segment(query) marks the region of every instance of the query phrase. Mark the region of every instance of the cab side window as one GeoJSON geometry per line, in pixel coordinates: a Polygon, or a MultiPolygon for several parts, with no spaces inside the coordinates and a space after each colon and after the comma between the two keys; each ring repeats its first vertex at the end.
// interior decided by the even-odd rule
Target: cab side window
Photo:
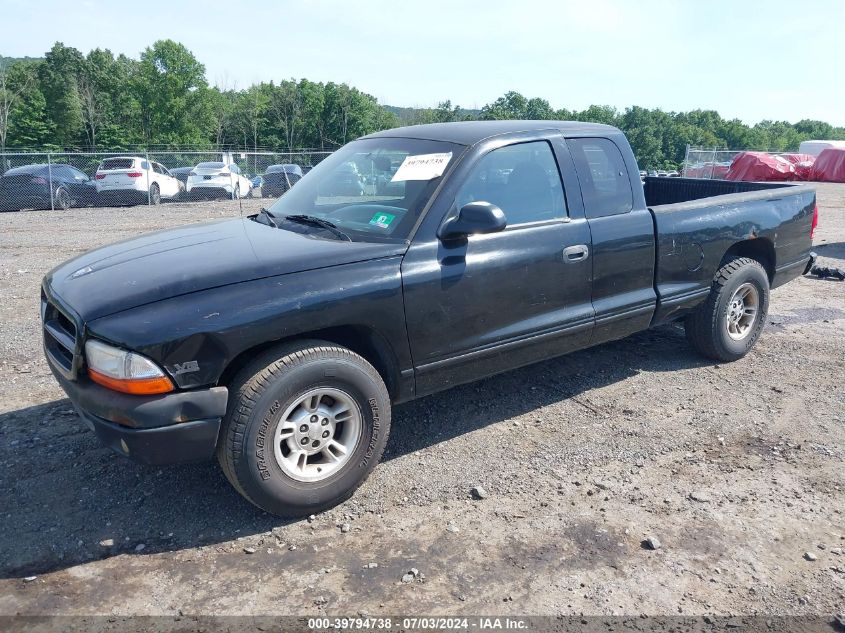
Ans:
{"type": "Polygon", "coordinates": [[[482,201],[491,203],[501,208],[506,217],[508,226],[532,222],[562,218],[566,216],[566,209],[563,187],[555,158],[549,143],[545,141],[535,141],[507,146],[491,151],[479,160],[456,196],[457,208],[472,202],[482,201]]]}
{"type": "Polygon", "coordinates": [[[633,209],[633,197],[629,175],[621,152],[615,143],[608,139],[600,138],[567,139],[581,186],[587,219],[627,213],[633,209]]]}

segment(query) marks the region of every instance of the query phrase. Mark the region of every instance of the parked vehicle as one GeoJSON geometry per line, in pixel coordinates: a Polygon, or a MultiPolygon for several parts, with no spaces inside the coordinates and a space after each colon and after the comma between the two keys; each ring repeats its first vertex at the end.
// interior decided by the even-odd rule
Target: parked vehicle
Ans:
{"type": "Polygon", "coordinates": [[[301,167],[295,164],[280,164],[278,165],[272,165],[268,167],[262,177],[263,181],[262,186],[262,196],[267,197],[278,197],[282,195],[287,191],[302,178],[303,174],[301,167]]]}
{"type": "Polygon", "coordinates": [[[240,168],[235,164],[226,164],[222,162],[204,162],[199,164],[190,172],[186,185],[186,190],[189,197],[194,198],[218,198],[222,197],[237,199],[241,197],[250,195],[252,187],[251,181],[240,173],[240,168]]]}
{"type": "Polygon", "coordinates": [[[390,431],[392,405],[554,356],[626,336],[667,322],[682,321],[693,349],[720,363],[746,356],[765,326],[770,290],[800,275],[812,264],[811,237],[817,218],[815,192],[810,186],[647,177],[641,186],[636,161],[625,136],[614,127],[576,122],[484,121],[438,124],[386,130],[352,142],[325,159],[284,196],[257,215],[153,233],[84,254],[53,269],[41,284],[44,343],[49,366],[68,396],[105,445],[126,456],[145,462],[164,463],[217,458],[232,485],[253,504],[278,515],[308,515],[349,497],[378,463],[390,431]],[[390,158],[393,183],[403,183],[393,196],[363,195],[351,199],[323,196],[350,167],[390,158]]]}
{"type": "Polygon", "coordinates": [[[175,178],[184,184],[187,182],[190,172],[195,168],[191,167],[178,167],[169,170],[169,173],[175,178]]]}
{"type": "Polygon", "coordinates": [[[49,209],[53,207],[60,209],[91,205],[95,203],[97,189],[85,173],[71,166],[58,164],[53,165],[41,164],[34,164],[10,169],[0,177],[0,211],[6,211],[26,209],[49,209]]]}
{"type": "Polygon", "coordinates": [[[818,156],[824,149],[845,149],[845,140],[808,140],[800,142],[798,153],[802,154],[806,154],[814,156],[818,156]]]}
{"type": "Polygon", "coordinates": [[[158,205],[164,199],[175,199],[184,188],[177,178],[173,177],[165,167],[158,163],[144,158],[126,156],[128,157],[115,157],[104,159],[100,164],[95,175],[95,180],[100,202],[104,204],[149,204],[158,205]]]}
{"type": "Polygon", "coordinates": [[[176,167],[178,168],[169,169],[169,173],[180,182],[180,192],[178,198],[183,199],[187,197],[186,188],[187,190],[187,180],[191,171],[193,170],[193,167],[176,167]]]}
{"type": "Polygon", "coordinates": [[[348,162],[335,168],[330,178],[326,178],[321,181],[320,188],[320,195],[323,197],[348,197],[363,196],[365,192],[365,183],[354,162],[348,162]]]}

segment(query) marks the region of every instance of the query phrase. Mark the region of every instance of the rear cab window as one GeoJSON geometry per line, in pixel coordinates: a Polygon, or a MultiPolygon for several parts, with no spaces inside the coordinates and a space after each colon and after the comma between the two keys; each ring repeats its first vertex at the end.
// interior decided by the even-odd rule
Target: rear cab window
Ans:
{"type": "Polygon", "coordinates": [[[633,195],[630,178],[621,152],[616,144],[605,138],[577,138],[567,140],[579,179],[587,219],[629,213],[633,207],[633,195]]]}

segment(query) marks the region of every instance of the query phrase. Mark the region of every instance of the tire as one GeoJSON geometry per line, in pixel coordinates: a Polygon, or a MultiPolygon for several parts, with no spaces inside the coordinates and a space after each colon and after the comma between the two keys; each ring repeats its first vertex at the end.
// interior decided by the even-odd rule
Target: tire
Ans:
{"type": "Polygon", "coordinates": [[[60,187],[56,190],[55,199],[55,206],[60,209],[64,210],[68,210],[72,205],[72,201],[69,192],[64,187],[60,187]]]}
{"type": "Polygon", "coordinates": [[[237,200],[240,199],[240,188],[239,184],[237,185],[236,185],[234,190],[233,193],[233,199],[237,200]]]}
{"type": "Polygon", "coordinates": [[[391,410],[389,395],[381,376],[365,359],[346,348],[322,341],[310,340],[281,345],[264,353],[240,371],[231,384],[229,406],[222,425],[217,450],[218,460],[226,477],[238,492],[259,508],[281,517],[299,517],[322,511],[349,498],[376,466],[384,450],[390,430],[391,410]],[[343,410],[326,428],[330,409],[343,410]],[[304,439],[306,450],[319,452],[303,459],[300,447],[304,439]],[[340,457],[332,442],[346,446],[347,452],[340,457]],[[326,449],[311,448],[314,442],[326,442],[326,449]],[[330,432],[330,438],[323,440],[319,434],[330,432]]]}
{"type": "Polygon", "coordinates": [[[685,320],[685,330],[687,339],[695,350],[706,357],[723,362],[735,361],[746,355],[756,342],[765,324],[769,302],[769,282],[767,274],[760,263],[750,258],[736,257],[729,260],[717,271],[708,298],[685,320]],[[753,318],[748,319],[748,310],[754,308],[753,318]]]}
{"type": "Polygon", "coordinates": [[[150,188],[149,199],[150,204],[154,206],[158,206],[161,202],[161,198],[160,189],[157,183],[153,183],[150,188]]]}

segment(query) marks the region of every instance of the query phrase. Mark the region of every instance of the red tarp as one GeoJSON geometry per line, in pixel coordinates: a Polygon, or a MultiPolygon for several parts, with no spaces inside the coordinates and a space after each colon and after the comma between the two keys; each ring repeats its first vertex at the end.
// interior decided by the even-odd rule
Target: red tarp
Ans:
{"type": "Polygon", "coordinates": [[[807,181],[813,179],[813,166],[816,159],[815,155],[797,153],[781,154],[781,156],[794,165],[795,169],[795,180],[807,181]]]}
{"type": "Polygon", "coordinates": [[[795,153],[785,153],[780,155],[791,163],[795,165],[806,162],[811,162],[811,163],[815,160],[815,156],[809,154],[795,153]]]}
{"type": "Polygon", "coordinates": [[[823,149],[816,159],[812,171],[812,179],[817,181],[836,182],[845,183],[845,149],[833,148],[823,149]]]}
{"type": "Polygon", "coordinates": [[[725,179],[733,181],[786,181],[795,179],[796,173],[796,167],[789,159],[780,156],[758,152],[743,152],[734,157],[725,179]]]}

